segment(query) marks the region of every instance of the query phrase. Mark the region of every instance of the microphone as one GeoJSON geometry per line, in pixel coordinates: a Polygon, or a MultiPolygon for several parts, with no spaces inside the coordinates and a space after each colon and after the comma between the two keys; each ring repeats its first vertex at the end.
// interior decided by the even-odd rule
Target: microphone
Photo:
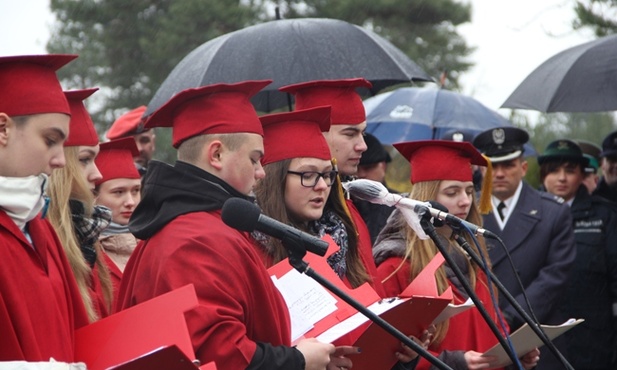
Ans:
{"type": "Polygon", "coordinates": [[[303,251],[309,251],[320,256],[324,256],[328,248],[328,243],[321,239],[278,221],[263,214],[259,208],[251,202],[241,198],[229,198],[223,205],[221,214],[223,222],[227,225],[238,230],[250,232],[256,230],[281,240],[285,247],[297,246],[303,249],[303,251]]]}
{"type": "Polygon", "coordinates": [[[379,182],[365,179],[359,179],[348,182],[344,184],[345,189],[352,195],[358,198],[372,203],[386,205],[392,207],[411,209],[419,214],[423,214],[427,212],[434,218],[444,221],[450,226],[459,227],[463,226],[468,229],[474,234],[483,236],[489,238],[497,239],[496,235],[488,230],[448,213],[432,207],[430,202],[422,202],[395,194],[390,193],[384,185],[379,182]]]}

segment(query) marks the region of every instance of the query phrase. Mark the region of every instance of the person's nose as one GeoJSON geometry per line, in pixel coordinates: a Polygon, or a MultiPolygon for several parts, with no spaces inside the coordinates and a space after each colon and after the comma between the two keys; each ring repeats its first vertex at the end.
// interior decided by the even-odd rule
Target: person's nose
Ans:
{"type": "Polygon", "coordinates": [[[358,142],[357,142],[355,147],[356,151],[358,151],[363,153],[364,152],[368,149],[368,146],[367,146],[363,136],[361,135],[359,138],[358,142]]]}
{"type": "Polygon", "coordinates": [[[470,196],[465,193],[465,194],[462,195],[459,200],[459,206],[462,208],[466,208],[470,206],[472,201],[471,196],[470,196]]]}
{"type": "Polygon", "coordinates": [[[94,183],[102,179],[103,178],[101,173],[95,163],[93,161],[92,167],[93,165],[88,181],[94,183]]]}
{"type": "Polygon", "coordinates": [[[52,168],[52,169],[65,167],[66,163],[66,159],[64,153],[64,151],[62,147],[60,147],[57,153],[53,155],[49,163],[52,168]]]}
{"type": "Polygon", "coordinates": [[[125,205],[130,208],[134,207],[136,203],[136,200],[134,196],[129,192],[127,192],[127,197],[125,201],[125,205]]]}
{"type": "Polygon", "coordinates": [[[261,163],[261,162],[258,161],[257,163],[257,167],[255,171],[255,179],[257,180],[265,178],[265,172],[261,163]]]}
{"type": "Polygon", "coordinates": [[[321,191],[327,189],[328,187],[324,177],[323,176],[319,176],[317,183],[314,185],[313,189],[317,191],[321,191]]]}
{"type": "Polygon", "coordinates": [[[497,178],[502,178],[505,176],[505,172],[502,166],[494,166],[493,169],[493,176],[497,178]]]}

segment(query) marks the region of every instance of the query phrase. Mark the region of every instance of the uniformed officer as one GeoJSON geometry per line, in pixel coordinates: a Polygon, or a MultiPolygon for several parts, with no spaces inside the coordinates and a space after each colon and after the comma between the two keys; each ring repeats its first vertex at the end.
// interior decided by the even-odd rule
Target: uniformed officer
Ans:
{"type": "Polygon", "coordinates": [[[594,194],[601,196],[614,202],[617,202],[617,131],[614,131],[605,138],[602,143],[602,152],[600,153],[601,161],[602,177],[599,182],[594,194]]]}
{"type": "Polygon", "coordinates": [[[569,140],[555,140],[548,145],[543,155],[538,157],[542,182],[547,191],[560,196],[570,205],[576,241],[577,254],[560,307],[567,317],[586,319],[584,322],[565,334],[568,344],[566,356],[575,369],[617,369],[617,357],[615,353],[617,346],[617,317],[612,307],[617,307],[617,205],[599,196],[589,194],[583,182],[588,161],[577,144],[569,140]]]}
{"type": "MultiPolygon", "coordinates": [[[[526,295],[535,316],[541,324],[560,324],[568,319],[557,307],[559,300],[565,289],[569,271],[575,258],[575,244],[570,211],[561,198],[534,189],[522,180],[528,170],[528,164],[524,157],[524,145],[529,139],[527,132],[515,127],[500,127],[481,132],[474,139],[473,144],[490,159],[493,167],[492,176],[492,195],[493,211],[483,217],[485,228],[494,232],[505,242],[505,248],[491,240],[487,241],[494,273],[524,309],[529,310],[524,294],[526,295]]],[[[502,297],[499,303],[512,331],[523,324],[522,319],[508,301],[502,297]]],[[[549,351],[544,351],[537,369],[563,369],[561,362],[549,351]]],[[[557,338],[554,343],[563,354],[565,345],[564,338],[557,338]]]]}
{"type": "Polygon", "coordinates": [[[575,143],[579,146],[583,153],[583,156],[589,160],[589,162],[584,170],[584,176],[583,183],[587,188],[590,194],[594,192],[597,187],[600,178],[598,174],[598,171],[600,167],[600,158],[601,148],[597,145],[591,142],[583,140],[576,140],[575,143]]]}

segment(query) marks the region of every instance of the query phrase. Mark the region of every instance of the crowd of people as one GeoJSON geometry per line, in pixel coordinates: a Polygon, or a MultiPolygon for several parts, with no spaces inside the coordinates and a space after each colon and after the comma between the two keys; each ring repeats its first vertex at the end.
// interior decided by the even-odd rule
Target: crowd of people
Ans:
{"type": "MultiPolygon", "coordinates": [[[[221,369],[351,369],[359,349],[351,343],[333,344],[306,337],[292,343],[290,312],[267,269],[289,255],[283,242],[264,233],[239,231],[225,224],[220,213],[228,198],[241,198],[255,203],[267,216],[316,237],[330,236],[339,249],[327,257],[327,264],[350,290],[368,283],[381,298],[398,296],[439,253],[448,258],[434,278],[440,294],[451,288],[456,305],[476,296],[481,305],[406,336],[454,370],[495,368],[495,358],[482,354],[532,318],[540,324],[560,325],[569,318],[582,318],[586,321],[554,340],[551,350],[535,348],[514,360],[516,368],[548,370],[568,368],[596,370],[617,368],[617,134],[613,131],[599,146],[564,138],[550,143],[538,158],[542,189],[535,189],[524,181],[528,168],[525,144],[530,140],[526,131],[515,127],[493,128],[473,136],[457,133],[435,140],[396,143],[394,147],[410,164],[411,199],[436,202],[456,217],[492,231],[499,239],[477,238],[459,228],[439,225],[431,239],[421,234],[402,211],[347,196],[342,183],[365,177],[383,184],[390,155],[376,137],[366,134],[366,113],[357,89],[372,87],[364,78],[302,82],[279,89],[293,96],[295,107],[291,112],[258,115],[250,99],[272,81],[266,80],[216,84],[180,91],[148,117],[140,106],[119,117],[106,133],[106,142],[101,141],[84,103],[97,89],[63,91],[55,71],[77,57],[73,55],[0,56],[0,79],[6,87],[0,96],[0,361],[74,361],[75,330],[188,284],[194,284],[198,305],[184,315],[195,355],[202,364],[213,362],[221,369]],[[156,127],[170,127],[177,160],[173,165],[153,159],[156,127]],[[515,299],[514,303],[496,287],[494,277],[515,299]],[[485,262],[480,265],[470,254],[482,256],[485,262]]],[[[430,369],[432,364],[403,342],[392,354],[394,369],[430,369]]]]}

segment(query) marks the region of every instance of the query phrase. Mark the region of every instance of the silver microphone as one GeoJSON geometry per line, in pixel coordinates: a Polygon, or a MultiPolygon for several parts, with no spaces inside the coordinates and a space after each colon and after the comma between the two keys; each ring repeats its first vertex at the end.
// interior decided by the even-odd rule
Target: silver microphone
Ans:
{"type": "Polygon", "coordinates": [[[372,203],[403,208],[410,209],[421,215],[427,212],[434,218],[441,220],[454,227],[463,227],[469,229],[473,234],[483,236],[486,238],[499,239],[496,235],[490,231],[446,212],[433,208],[429,202],[425,202],[403,197],[397,194],[390,193],[384,185],[379,182],[365,179],[359,179],[348,182],[343,185],[350,194],[355,197],[372,203]]]}

